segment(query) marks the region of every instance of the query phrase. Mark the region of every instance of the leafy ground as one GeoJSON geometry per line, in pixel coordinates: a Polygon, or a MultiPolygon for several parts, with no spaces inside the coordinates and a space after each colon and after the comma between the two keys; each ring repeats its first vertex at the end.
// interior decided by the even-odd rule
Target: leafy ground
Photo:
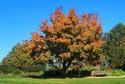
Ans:
{"type": "Polygon", "coordinates": [[[37,79],[29,78],[15,77],[1,76],[0,79],[0,84],[125,84],[124,81],[125,83],[125,78],[76,78],[68,79],[70,78],[62,79],[37,79]]]}

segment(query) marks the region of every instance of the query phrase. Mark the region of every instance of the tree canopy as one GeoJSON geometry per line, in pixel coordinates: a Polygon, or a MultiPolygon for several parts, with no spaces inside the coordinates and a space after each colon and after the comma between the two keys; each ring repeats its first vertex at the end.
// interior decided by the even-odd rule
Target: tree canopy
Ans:
{"type": "Polygon", "coordinates": [[[121,23],[117,24],[113,29],[112,28],[110,32],[105,35],[104,39],[106,40],[106,45],[105,43],[104,49],[106,56],[106,60],[108,61],[109,65],[113,67],[117,67],[125,65],[125,60],[124,62],[125,58],[125,51],[124,53],[125,49],[125,42],[124,44],[125,38],[125,25],[124,25],[121,23]]]}
{"type": "Polygon", "coordinates": [[[44,67],[43,63],[42,65],[38,65],[38,63],[35,63],[33,59],[31,57],[30,53],[28,53],[25,51],[26,47],[26,46],[21,45],[23,44],[17,44],[17,45],[13,47],[12,51],[8,53],[8,54],[2,61],[2,65],[8,67],[14,67],[22,71],[30,72],[33,71],[41,71],[43,69],[42,66],[44,67]]]}
{"type": "Polygon", "coordinates": [[[57,69],[61,69],[64,73],[69,68],[71,64],[80,63],[83,65],[99,65],[102,61],[104,57],[101,48],[104,43],[104,42],[101,38],[102,29],[101,28],[101,22],[98,22],[98,18],[96,14],[84,14],[80,16],[77,15],[74,9],[70,9],[69,13],[68,14],[64,14],[60,8],[59,8],[55,10],[55,11],[50,17],[51,24],[50,25],[47,21],[43,21],[40,27],[40,31],[45,34],[41,34],[37,32],[32,33],[32,39],[25,42],[23,46],[28,45],[28,48],[25,50],[27,51],[31,54],[33,59],[36,61],[43,62],[47,62],[57,69]]]}

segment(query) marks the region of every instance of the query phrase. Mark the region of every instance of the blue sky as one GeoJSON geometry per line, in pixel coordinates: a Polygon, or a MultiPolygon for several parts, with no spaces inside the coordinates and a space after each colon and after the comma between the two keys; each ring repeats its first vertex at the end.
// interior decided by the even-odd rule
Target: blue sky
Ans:
{"type": "Polygon", "coordinates": [[[30,38],[30,33],[34,31],[39,31],[39,26],[42,20],[47,19],[49,19],[49,15],[52,14],[55,9],[62,6],[63,7],[63,11],[66,12],[71,8],[75,8],[78,14],[89,12],[90,13],[96,13],[99,15],[99,19],[103,19],[103,23],[102,27],[104,32],[107,32],[114,26],[118,23],[120,22],[125,23],[125,0],[0,0],[0,59],[1,61],[16,43],[17,45],[17,43],[30,38]]]}

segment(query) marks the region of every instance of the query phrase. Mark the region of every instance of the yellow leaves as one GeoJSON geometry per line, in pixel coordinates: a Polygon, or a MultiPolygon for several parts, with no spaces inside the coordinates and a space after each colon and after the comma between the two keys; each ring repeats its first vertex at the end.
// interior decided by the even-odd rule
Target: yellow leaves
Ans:
{"type": "Polygon", "coordinates": [[[70,52],[74,53],[75,52],[80,52],[80,51],[84,46],[84,44],[75,44],[75,43],[69,46],[69,48],[70,52]]]}
{"type": "Polygon", "coordinates": [[[48,33],[52,34],[54,32],[52,28],[49,28],[48,31],[48,33]]]}
{"type": "Polygon", "coordinates": [[[44,62],[49,60],[50,56],[50,52],[49,51],[45,53],[41,53],[38,57],[36,55],[34,58],[35,61],[44,62]]]}
{"type": "Polygon", "coordinates": [[[84,50],[87,51],[91,49],[93,47],[88,44],[84,46],[84,50]]]}

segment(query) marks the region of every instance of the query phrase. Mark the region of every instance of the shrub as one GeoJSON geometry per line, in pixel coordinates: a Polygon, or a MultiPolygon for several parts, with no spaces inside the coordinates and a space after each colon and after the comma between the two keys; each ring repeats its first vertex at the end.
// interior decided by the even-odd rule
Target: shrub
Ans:
{"type": "Polygon", "coordinates": [[[62,77],[63,75],[62,74],[62,70],[60,69],[61,70],[52,69],[48,71],[44,71],[44,75],[43,73],[42,77],[47,78],[53,78],[62,77]]]}
{"type": "Polygon", "coordinates": [[[68,71],[66,75],[68,76],[66,77],[72,77],[70,78],[75,77],[83,77],[90,76],[91,75],[91,71],[87,70],[71,70],[69,71],[68,71]]]}
{"type": "Polygon", "coordinates": [[[34,65],[25,67],[21,67],[20,70],[24,72],[39,72],[44,70],[45,66],[46,65],[42,65],[38,64],[36,65],[34,65]]]}
{"type": "Polygon", "coordinates": [[[120,70],[116,69],[115,70],[107,71],[107,76],[120,76],[125,75],[125,72],[124,71],[119,69],[120,70]]]}
{"type": "Polygon", "coordinates": [[[0,66],[0,73],[3,74],[15,74],[16,75],[21,73],[21,71],[17,68],[9,66],[1,65],[0,66]]]}

